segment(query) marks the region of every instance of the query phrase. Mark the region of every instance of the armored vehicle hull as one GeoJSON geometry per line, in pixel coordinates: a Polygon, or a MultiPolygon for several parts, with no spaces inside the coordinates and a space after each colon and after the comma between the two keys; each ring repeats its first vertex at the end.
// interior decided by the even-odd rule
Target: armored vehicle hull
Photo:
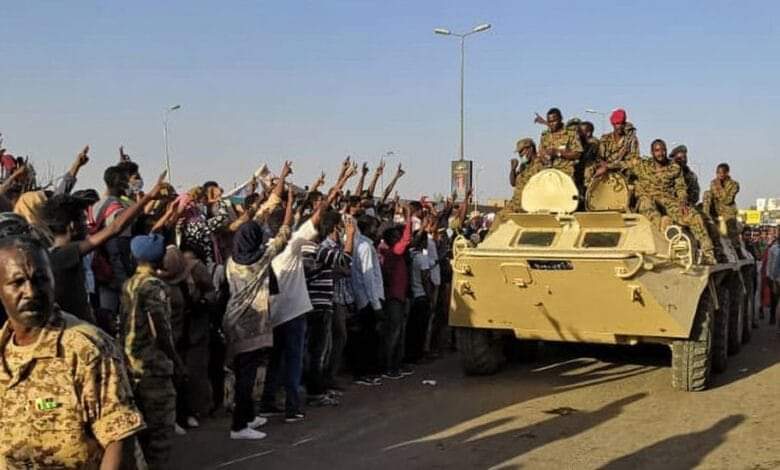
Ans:
{"type": "Polygon", "coordinates": [[[705,266],[696,263],[695,248],[690,237],[673,225],[663,234],[642,214],[607,212],[576,212],[571,214],[529,213],[503,214],[496,228],[476,247],[461,239],[455,242],[453,264],[454,275],[450,323],[457,331],[464,368],[468,373],[489,373],[497,371],[503,361],[501,343],[508,337],[531,340],[617,344],[660,343],[672,347],[674,386],[682,390],[703,390],[710,379],[710,372],[724,370],[729,352],[736,353],[743,341],[749,339],[754,266],[753,260],[738,260],[732,249],[727,263],[705,266]]]}

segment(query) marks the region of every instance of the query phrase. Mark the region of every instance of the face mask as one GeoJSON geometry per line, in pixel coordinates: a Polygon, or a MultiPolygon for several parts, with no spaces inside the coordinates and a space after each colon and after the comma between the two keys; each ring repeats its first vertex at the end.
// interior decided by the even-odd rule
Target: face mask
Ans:
{"type": "Polygon", "coordinates": [[[140,178],[130,181],[128,187],[128,191],[132,194],[136,194],[140,193],[143,189],[143,183],[144,185],[143,179],[139,177],[140,178]]]}

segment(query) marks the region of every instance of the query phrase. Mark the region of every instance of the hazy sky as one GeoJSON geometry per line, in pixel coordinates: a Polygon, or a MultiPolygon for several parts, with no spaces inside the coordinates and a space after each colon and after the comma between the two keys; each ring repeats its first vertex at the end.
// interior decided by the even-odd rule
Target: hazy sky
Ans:
{"type": "MultiPolygon", "coordinates": [[[[643,155],[655,137],[689,145],[691,161],[705,187],[719,161],[728,161],[742,188],[740,203],[749,206],[757,196],[779,196],[777,152],[780,129],[780,1],[591,1],[587,2],[455,1],[358,1],[262,2],[138,1],[128,2],[9,0],[0,3],[0,128],[10,152],[52,162],[54,171],[64,170],[82,145],[91,144],[93,161],[84,171],[82,185],[99,185],[103,169],[116,158],[116,148],[121,142],[140,164],[147,182],[163,167],[162,113],[167,105],[183,105],[171,118],[171,146],[176,186],[218,179],[226,188],[243,179],[263,160],[278,166],[285,157],[296,161],[296,181],[307,184],[322,167],[331,174],[347,153],[375,163],[386,150],[394,150],[409,171],[399,187],[406,197],[449,191],[449,162],[458,152],[458,44],[454,38],[433,35],[435,26],[461,31],[489,21],[494,28],[468,39],[466,61],[466,154],[484,168],[478,182],[480,197],[510,196],[506,175],[515,140],[528,135],[537,138],[542,128],[532,123],[533,114],[558,105],[566,117],[583,116],[585,107],[607,111],[624,106],[637,128],[643,155]]],[[[592,115],[598,134],[603,130],[602,118],[592,115]]]]}

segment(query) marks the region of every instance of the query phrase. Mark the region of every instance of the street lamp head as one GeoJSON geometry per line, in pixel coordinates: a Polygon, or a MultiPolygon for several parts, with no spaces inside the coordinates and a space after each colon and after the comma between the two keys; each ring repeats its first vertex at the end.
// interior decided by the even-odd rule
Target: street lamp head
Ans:
{"type": "Polygon", "coordinates": [[[169,108],[170,111],[174,111],[180,109],[181,107],[182,106],[177,104],[170,107],[169,108]]]}
{"type": "Polygon", "coordinates": [[[486,23],[486,24],[479,25],[474,28],[472,28],[474,29],[471,31],[476,33],[485,31],[491,28],[491,24],[486,23]]]}
{"type": "Polygon", "coordinates": [[[446,35],[450,35],[452,34],[450,30],[445,29],[441,28],[437,28],[433,30],[435,34],[446,35]]]}

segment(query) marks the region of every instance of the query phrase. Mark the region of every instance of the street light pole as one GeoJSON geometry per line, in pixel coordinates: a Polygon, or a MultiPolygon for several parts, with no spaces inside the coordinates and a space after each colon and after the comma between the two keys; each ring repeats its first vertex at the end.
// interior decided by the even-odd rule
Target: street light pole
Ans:
{"type": "Polygon", "coordinates": [[[170,113],[177,110],[182,107],[179,105],[174,105],[167,108],[164,114],[163,124],[164,140],[165,153],[167,176],[169,182],[172,183],[172,173],[170,161],[168,138],[168,125],[169,117],[170,113]]]}
{"type": "Polygon", "coordinates": [[[588,108],[584,110],[586,113],[600,115],[602,119],[603,132],[602,130],[602,132],[606,134],[608,131],[606,123],[607,121],[607,117],[605,112],[603,112],[590,108],[588,108]]]}
{"type": "Polygon", "coordinates": [[[473,28],[472,30],[466,33],[452,33],[450,30],[442,28],[436,28],[433,33],[448,36],[454,36],[460,38],[461,53],[460,74],[460,146],[459,157],[461,162],[465,159],[464,140],[464,91],[465,69],[465,39],[470,35],[486,31],[491,28],[491,24],[483,24],[473,28]]]}

